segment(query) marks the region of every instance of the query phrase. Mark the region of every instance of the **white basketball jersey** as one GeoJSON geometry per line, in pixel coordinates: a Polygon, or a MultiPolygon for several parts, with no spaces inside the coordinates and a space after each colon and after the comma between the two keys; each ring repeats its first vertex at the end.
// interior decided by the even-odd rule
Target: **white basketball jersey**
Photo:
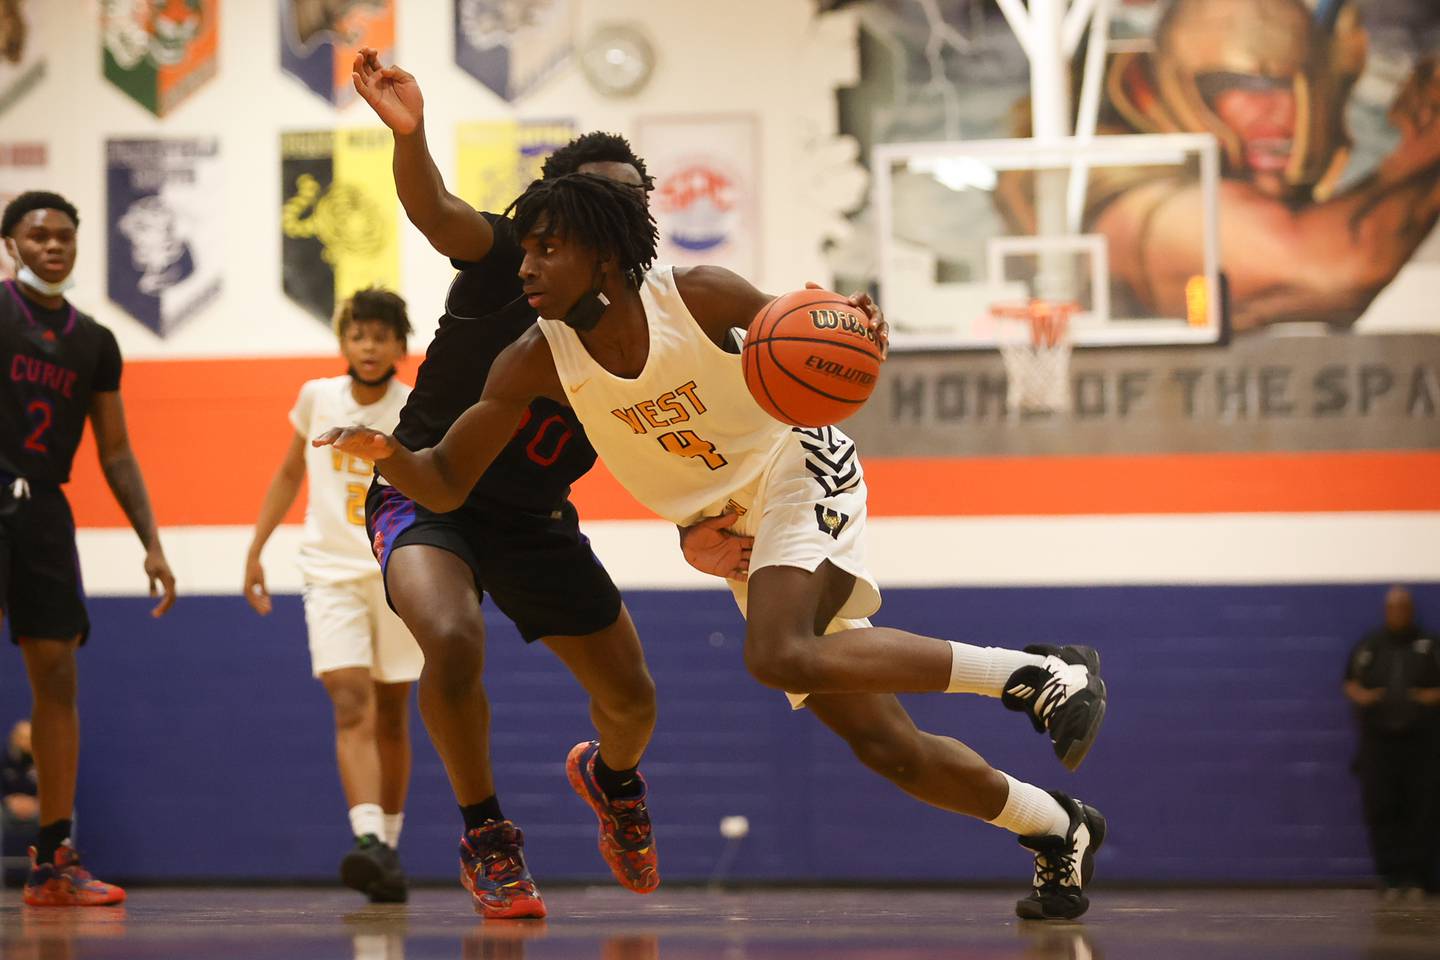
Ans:
{"type": "Polygon", "coordinates": [[[379,569],[371,551],[365,526],[364,505],[372,474],[371,463],[326,447],[312,447],[307,441],[330,427],[360,425],[392,433],[411,388],[393,377],[382,399],[364,407],[354,400],[348,375],[309,381],[303,385],[289,419],[306,442],[305,457],[309,494],[300,554],[300,567],[307,581],[333,583],[379,574],[379,569]]]}
{"type": "Polygon", "coordinates": [[[728,497],[760,479],[792,429],[765,414],[748,393],[739,357],[716,346],[695,321],[676,289],[672,267],[654,267],[647,274],[639,292],[647,319],[650,349],[642,372],[632,380],[605,371],[591,356],[575,332],[561,321],[540,320],[538,325],[550,344],[559,377],[589,440],[609,470],[634,498],[658,515],[681,526],[722,509],[728,497]]]}

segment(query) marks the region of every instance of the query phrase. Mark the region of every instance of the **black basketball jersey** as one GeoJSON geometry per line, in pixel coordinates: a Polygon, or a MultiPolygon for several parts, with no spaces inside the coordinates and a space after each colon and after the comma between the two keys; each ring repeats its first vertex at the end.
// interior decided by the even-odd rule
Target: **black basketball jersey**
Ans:
{"type": "Polygon", "coordinates": [[[0,353],[4,366],[4,394],[0,401],[0,472],[24,478],[35,488],[55,488],[68,481],[74,454],[80,442],[94,393],[119,390],[122,364],[119,348],[111,332],[67,303],[60,310],[48,310],[25,296],[13,280],[0,285],[0,353]]]}
{"type": "MultiPolygon", "coordinates": [[[[412,451],[436,445],[456,419],[479,400],[494,359],[533,324],[537,315],[522,298],[518,271],[524,255],[508,218],[484,212],[496,235],[490,253],[480,262],[452,261],[459,271],[447,295],[446,310],[418,372],[414,387],[401,413],[394,437],[412,451]]],[[[570,485],[593,466],[596,456],[572,410],[542,397],[534,401],[517,432],[476,485],[471,496],[541,512],[550,512],[568,496],[570,485]]]]}

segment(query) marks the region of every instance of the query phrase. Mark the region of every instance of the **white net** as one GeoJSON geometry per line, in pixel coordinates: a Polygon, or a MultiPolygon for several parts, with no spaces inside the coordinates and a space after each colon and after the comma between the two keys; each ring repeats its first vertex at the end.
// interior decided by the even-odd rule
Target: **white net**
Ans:
{"type": "Polygon", "coordinates": [[[998,344],[1007,372],[1007,407],[1012,414],[1068,412],[1072,403],[1068,371],[1072,344],[1069,334],[1069,320],[1076,307],[1073,303],[1033,300],[1026,303],[991,306],[991,316],[1001,330],[998,344]]]}

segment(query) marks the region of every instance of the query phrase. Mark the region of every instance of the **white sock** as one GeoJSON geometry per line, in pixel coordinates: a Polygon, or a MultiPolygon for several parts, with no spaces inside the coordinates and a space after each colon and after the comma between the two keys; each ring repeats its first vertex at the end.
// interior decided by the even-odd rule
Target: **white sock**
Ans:
{"type": "Polygon", "coordinates": [[[982,647],[950,641],[952,656],[950,680],[946,693],[969,693],[998,698],[1002,695],[1005,683],[1015,670],[1028,665],[1040,665],[1045,661],[1043,656],[998,647],[982,647]]]}
{"type": "Polygon", "coordinates": [[[372,834],[384,842],[385,835],[385,815],[379,804],[371,803],[362,803],[349,808],[349,818],[353,834],[358,838],[368,834],[372,834]]]}
{"type": "Polygon", "coordinates": [[[404,811],[394,814],[384,814],[384,842],[393,849],[398,849],[398,844],[404,820],[404,811]]]}
{"type": "Polygon", "coordinates": [[[998,817],[988,822],[996,826],[1021,836],[1052,835],[1064,836],[1068,832],[1070,823],[1069,814],[1050,794],[1035,786],[1019,781],[1003,772],[1010,789],[1005,805],[998,817]]]}

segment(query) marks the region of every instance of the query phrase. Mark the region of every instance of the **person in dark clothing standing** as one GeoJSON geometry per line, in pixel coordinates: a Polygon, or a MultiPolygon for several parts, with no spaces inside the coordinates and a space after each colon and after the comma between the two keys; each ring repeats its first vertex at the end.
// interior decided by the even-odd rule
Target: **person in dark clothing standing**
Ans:
{"type": "Polygon", "coordinates": [[[1344,687],[1346,697],[1355,705],[1360,727],[1360,743],[1355,768],[1362,782],[1363,804],[1377,871],[1387,897],[1420,898],[1427,887],[1433,889],[1433,865],[1440,846],[1440,705],[1440,646],[1415,623],[1411,593],[1396,585],[1388,591],[1385,601],[1385,625],[1367,634],[1351,652],[1344,687]]]}
{"type": "Polygon", "coordinates": [[[122,902],[125,892],[88,874],[70,840],[79,758],[76,652],[90,634],[76,547],[74,520],[61,486],[69,481],[71,466],[88,418],[105,480],[145,548],[144,570],[153,597],[163,593],[152,615],[162,616],[175,601],[174,579],[162,548],[140,468],[128,438],[120,389],[122,358],[113,334],[65,299],[76,257],[79,216],[75,207],[57,193],[27,191],[9,202],[0,218],[0,237],[18,269],[17,278],[0,284],[0,526],[0,612],[24,660],[32,694],[32,741],[37,773],[40,825],[23,899],[30,906],[86,906],[122,902]]]}
{"type": "Polygon", "coordinates": [[[31,746],[31,723],[27,720],[19,720],[11,729],[5,749],[0,758],[0,821],[3,825],[3,842],[0,846],[0,853],[7,861],[4,873],[4,886],[15,886],[24,880],[25,870],[12,870],[11,858],[23,858],[28,847],[35,842],[39,827],[39,809],[37,780],[31,746]]]}

